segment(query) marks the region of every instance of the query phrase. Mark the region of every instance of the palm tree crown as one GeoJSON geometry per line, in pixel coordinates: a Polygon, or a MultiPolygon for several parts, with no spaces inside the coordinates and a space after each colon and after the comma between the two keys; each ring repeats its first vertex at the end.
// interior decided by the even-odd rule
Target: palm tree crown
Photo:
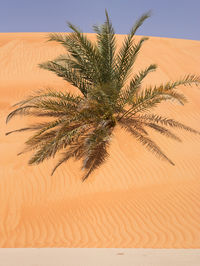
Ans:
{"type": "Polygon", "coordinates": [[[106,22],[102,25],[93,27],[98,40],[93,44],[77,27],[68,22],[68,26],[73,32],[64,36],[60,34],[50,34],[49,41],[56,41],[62,44],[68,52],[51,61],[40,64],[41,68],[52,71],[80,90],[82,96],[75,96],[65,91],[61,92],[50,90],[41,91],[16,104],[17,108],[8,115],[7,122],[16,115],[24,115],[55,118],[52,121],[38,124],[15,130],[7,133],[20,132],[30,130],[35,131],[34,135],[26,141],[26,147],[20,154],[32,150],[37,150],[30,160],[28,164],[39,164],[44,160],[54,156],[59,151],[63,150],[63,155],[53,170],[52,175],[57,167],[71,158],[82,159],[84,172],[83,180],[87,179],[91,172],[101,165],[108,156],[107,149],[111,139],[113,130],[117,124],[129,132],[140,142],[150,150],[173,165],[173,163],[147,134],[146,127],[151,128],[162,134],[180,142],[180,139],[166,127],[171,127],[183,129],[195,133],[200,134],[199,132],[177,121],[147,112],[163,101],[175,99],[183,105],[186,101],[185,96],[176,90],[179,85],[199,84],[200,77],[193,75],[188,75],[177,81],[164,84],[158,86],[141,89],[143,79],[151,72],[156,70],[157,66],[153,63],[133,76],[132,67],[143,44],[148,38],[144,37],[138,42],[134,42],[134,36],[137,30],[150,15],[146,13],[138,19],[125,39],[117,54],[116,49],[116,36],[107,12],[106,10],[106,22]],[[129,83],[126,78],[130,78],[129,83]]]}

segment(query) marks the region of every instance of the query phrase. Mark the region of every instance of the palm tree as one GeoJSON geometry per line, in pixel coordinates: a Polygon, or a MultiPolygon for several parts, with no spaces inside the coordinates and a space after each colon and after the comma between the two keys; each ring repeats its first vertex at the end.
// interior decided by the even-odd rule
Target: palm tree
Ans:
{"type": "Polygon", "coordinates": [[[143,80],[149,73],[156,70],[157,66],[153,64],[136,74],[132,74],[132,67],[142,46],[149,38],[143,37],[136,43],[133,38],[137,30],[150,15],[149,12],[141,16],[132,27],[130,34],[126,37],[118,53],[116,51],[116,36],[107,12],[106,10],[106,22],[102,25],[93,27],[97,37],[96,43],[91,42],[77,27],[68,22],[68,26],[73,32],[65,35],[59,34],[50,34],[49,41],[57,41],[66,48],[67,53],[51,61],[40,64],[41,68],[50,70],[77,88],[81,93],[79,97],[64,91],[57,91],[50,89],[38,92],[24,100],[16,104],[17,108],[8,115],[7,122],[16,115],[25,115],[39,117],[52,117],[53,121],[40,123],[6,133],[7,135],[14,132],[35,131],[34,135],[25,142],[26,147],[20,154],[33,150],[37,150],[30,160],[28,164],[38,164],[49,158],[54,157],[57,152],[63,151],[62,157],[54,168],[52,174],[63,163],[71,158],[82,159],[84,173],[83,180],[87,179],[91,172],[100,166],[108,156],[107,148],[110,143],[115,126],[119,125],[130,133],[142,144],[148,149],[174,166],[174,164],[148,135],[146,128],[150,128],[174,140],[181,141],[168,127],[183,129],[193,133],[200,134],[199,132],[177,121],[148,112],[163,101],[174,99],[183,105],[186,101],[185,96],[176,90],[178,86],[183,85],[200,84],[200,77],[193,75],[188,75],[175,82],[170,82],[153,87],[141,88],[143,80]],[[127,78],[130,78],[128,83],[127,78]]]}

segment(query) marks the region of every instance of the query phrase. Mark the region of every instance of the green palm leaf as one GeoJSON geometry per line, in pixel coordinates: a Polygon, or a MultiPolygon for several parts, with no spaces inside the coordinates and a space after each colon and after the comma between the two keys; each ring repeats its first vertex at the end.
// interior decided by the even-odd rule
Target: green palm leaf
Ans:
{"type": "Polygon", "coordinates": [[[191,133],[200,134],[200,131],[194,129],[179,122],[173,119],[168,118],[164,117],[154,114],[149,114],[151,115],[146,114],[144,115],[139,115],[138,118],[142,121],[149,121],[163,125],[168,126],[185,130],[191,132],[191,133]]]}
{"type": "Polygon", "coordinates": [[[87,96],[87,92],[88,88],[91,84],[81,77],[78,72],[68,67],[67,65],[63,66],[54,61],[50,61],[39,65],[41,68],[49,70],[53,72],[57,75],[70,83],[74,86],[78,88],[83,94],[85,96],[87,96]]]}
{"type": "Polygon", "coordinates": [[[145,41],[149,38],[142,38],[138,44],[136,45],[133,44],[133,38],[137,30],[143,23],[146,19],[150,17],[150,12],[147,12],[140,17],[133,26],[131,30],[129,35],[126,37],[117,57],[116,69],[117,73],[118,82],[122,85],[123,85],[123,83],[126,79],[130,69],[131,68],[138,53],[144,41],[145,41]]]}
{"type": "Polygon", "coordinates": [[[100,56],[101,70],[101,81],[102,83],[106,83],[113,79],[114,75],[115,75],[114,70],[114,58],[116,50],[116,42],[115,33],[109,18],[107,11],[105,11],[106,15],[106,20],[104,24],[100,27],[97,26],[93,26],[93,28],[97,34],[97,45],[100,56]]]}
{"type": "Polygon", "coordinates": [[[156,155],[162,159],[166,160],[167,161],[171,164],[174,165],[174,164],[164,153],[157,145],[156,143],[146,136],[134,129],[130,126],[125,123],[124,124],[122,119],[120,122],[120,124],[121,126],[132,135],[143,145],[150,151],[154,153],[156,155]]]}
{"type": "Polygon", "coordinates": [[[155,64],[151,64],[150,66],[143,71],[141,71],[133,77],[126,89],[122,90],[120,94],[119,101],[120,101],[119,104],[123,107],[127,104],[131,104],[134,96],[138,91],[139,88],[140,90],[141,84],[143,80],[150,72],[155,71],[157,67],[155,64]]]}

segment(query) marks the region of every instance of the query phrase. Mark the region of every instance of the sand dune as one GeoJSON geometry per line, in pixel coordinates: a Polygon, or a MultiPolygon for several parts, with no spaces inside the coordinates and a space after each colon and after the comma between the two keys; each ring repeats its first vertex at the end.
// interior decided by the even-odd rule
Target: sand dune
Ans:
{"type": "MultiPolygon", "coordinates": [[[[200,137],[183,131],[176,131],[184,142],[178,143],[151,132],[153,138],[174,162],[174,167],[160,160],[150,153],[130,135],[119,128],[115,130],[113,139],[110,148],[110,156],[105,165],[91,176],[86,182],[82,183],[81,178],[80,163],[71,161],[60,167],[54,176],[50,176],[51,170],[55,164],[56,160],[49,160],[38,166],[27,166],[29,153],[20,157],[16,154],[24,148],[23,144],[30,133],[16,134],[5,136],[5,132],[21,127],[29,122],[29,118],[18,118],[5,125],[5,118],[11,110],[11,105],[38,89],[49,87],[57,89],[67,89],[76,93],[78,92],[60,78],[49,72],[38,68],[37,64],[54,58],[65,50],[57,44],[46,42],[45,33],[0,33],[0,122],[1,126],[0,137],[0,247],[116,247],[127,248],[132,247],[143,248],[200,248],[200,137]]],[[[196,41],[151,37],[149,41],[145,44],[137,61],[135,71],[147,66],[151,63],[157,63],[159,67],[158,71],[150,75],[146,80],[146,84],[159,84],[170,79],[175,80],[179,77],[189,73],[199,74],[200,58],[200,42],[196,41]]],[[[190,102],[184,106],[167,103],[157,108],[156,112],[168,115],[200,131],[200,89],[194,87],[180,87],[190,102]]],[[[122,42],[123,36],[118,36],[118,44],[122,42]]],[[[88,34],[93,40],[95,35],[88,34]]]]}

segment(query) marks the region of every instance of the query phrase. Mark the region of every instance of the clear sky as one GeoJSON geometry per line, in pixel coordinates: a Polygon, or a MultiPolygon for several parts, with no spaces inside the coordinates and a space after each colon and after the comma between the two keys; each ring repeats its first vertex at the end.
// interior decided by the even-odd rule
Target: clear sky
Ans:
{"type": "Polygon", "coordinates": [[[155,36],[187,39],[200,40],[200,0],[0,0],[0,32],[65,32],[69,31],[66,25],[66,21],[69,21],[81,28],[83,32],[92,32],[92,25],[104,23],[105,17],[105,8],[107,9],[116,32],[120,34],[127,34],[134,22],[140,15],[149,10],[152,10],[152,17],[141,27],[137,33],[139,35],[155,36]]]}

